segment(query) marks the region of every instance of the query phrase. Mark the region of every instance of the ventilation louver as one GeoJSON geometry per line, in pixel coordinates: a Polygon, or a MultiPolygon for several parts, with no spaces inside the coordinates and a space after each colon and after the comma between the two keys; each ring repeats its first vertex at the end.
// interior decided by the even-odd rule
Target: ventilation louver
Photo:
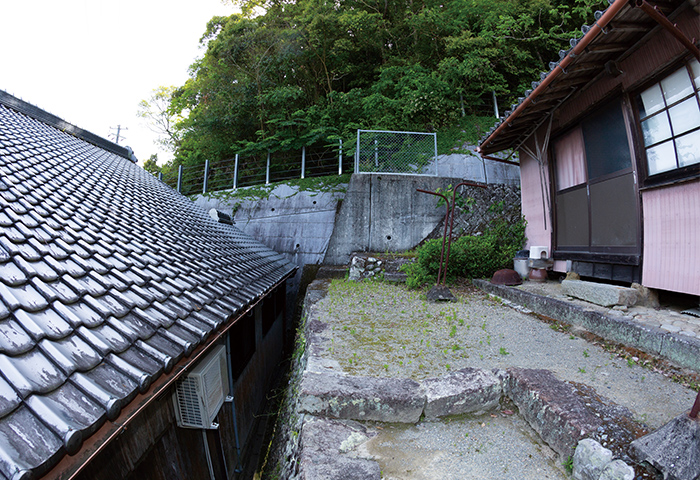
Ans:
{"type": "Polygon", "coordinates": [[[178,383],[173,399],[175,406],[178,426],[188,428],[209,429],[218,427],[213,422],[224,401],[229,389],[225,346],[221,345],[217,347],[178,383]]]}

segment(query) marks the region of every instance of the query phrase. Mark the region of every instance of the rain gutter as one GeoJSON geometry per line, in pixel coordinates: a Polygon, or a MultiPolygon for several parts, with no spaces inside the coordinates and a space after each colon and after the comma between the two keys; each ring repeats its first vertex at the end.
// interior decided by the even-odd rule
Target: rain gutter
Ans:
{"type": "Polygon", "coordinates": [[[130,403],[124,406],[119,417],[112,422],[108,421],[100,428],[85,440],[78,453],[72,456],[66,455],[45,474],[46,478],[53,478],[59,480],[71,480],[81,473],[91,460],[106,449],[109,444],[131,426],[131,422],[150,405],[170,389],[190,368],[195,363],[209,353],[210,348],[226,335],[233,326],[243,317],[257,306],[267,295],[285,282],[297,272],[295,267],[270,288],[229,317],[220,330],[212,332],[206,342],[197,347],[189,357],[184,357],[175,365],[170,373],[155,380],[147,392],[138,394],[130,403]]]}
{"type": "MultiPolygon", "coordinates": [[[[624,7],[629,5],[629,0],[615,0],[603,13],[601,17],[594,23],[586,33],[535,89],[522,102],[489,136],[482,144],[485,147],[499,134],[518,116],[560,75],[566,73],[566,68],[572,63],[574,58],[585,50],[586,48],[597,36],[624,7]]],[[[476,150],[481,153],[481,146],[476,150]]]]}

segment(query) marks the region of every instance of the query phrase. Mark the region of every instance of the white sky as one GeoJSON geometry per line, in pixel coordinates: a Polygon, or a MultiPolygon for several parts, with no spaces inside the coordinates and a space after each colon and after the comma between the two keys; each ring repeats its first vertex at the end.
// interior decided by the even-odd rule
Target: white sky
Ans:
{"type": "Polygon", "coordinates": [[[0,89],[31,103],[77,126],[100,136],[114,140],[117,125],[128,128],[119,143],[132,147],[141,165],[152,153],[158,153],[159,164],[171,156],[153,143],[156,136],[136,114],[139,102],[148,97],[157,86],[182,85],[188,78],[187,69],[195,59],[204,55],[198,44],[209,19],[216,15],[229,15],[237,11],[232,5],[216,0],[126,0],[111,2],[100,0],[0,0],[0,89]]]}

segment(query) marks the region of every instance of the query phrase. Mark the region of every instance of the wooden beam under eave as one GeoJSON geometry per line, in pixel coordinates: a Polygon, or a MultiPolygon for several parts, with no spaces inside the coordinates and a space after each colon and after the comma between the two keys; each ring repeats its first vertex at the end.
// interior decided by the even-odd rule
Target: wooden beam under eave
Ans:
{"type": "Polygon", "coordinates": [[[628,33],[645,32],[649,31],[649,26],[644,24],[637,23],[631,22],[611,22],[608,27],[611,31],[621,33],[628,33]]]}
{"type": "Polygon", "coordinates": [[[629,45],[621,43],[604,43],[602,44],[590,45],[586,48],[589,52],[596,53],[618,53],[623,52],[629,49],[629,45]]]}
{"type": "Polygon", "coordinates": [[[601,71],[601,62],[580,62],[572,65],[567,69],[567,73],[570,74],[581,73],[589,71],[601,71]]]}

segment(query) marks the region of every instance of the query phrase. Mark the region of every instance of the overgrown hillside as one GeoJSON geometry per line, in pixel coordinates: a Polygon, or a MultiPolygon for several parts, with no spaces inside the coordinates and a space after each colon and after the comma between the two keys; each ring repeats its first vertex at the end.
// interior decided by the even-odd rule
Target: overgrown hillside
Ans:
{"type": "MultiPolygon", "coordinates": [[[[285,1],[238,0],[245,14],[212,18],[201,40],[207,51],[191,68],[191,78],[182,86],[162,92],[165,109],[159,114],[172,122],[165,134],[175,150],[177,164],[193,164],[230,158],[236,153],[249,154],[298,150],[304,145],[336,143],[342,137],[350,149],[357,128],[449,132],[450,139],[464,130],[480,129],[492,121],[494,91],[503,112],[561,50],[567,48],[569,38],[582,36],[578,28],[606,5],[594,0],[310,0],[285,1]]],[[[156,100],[151,99],[151,114],[156,100]]]]}

